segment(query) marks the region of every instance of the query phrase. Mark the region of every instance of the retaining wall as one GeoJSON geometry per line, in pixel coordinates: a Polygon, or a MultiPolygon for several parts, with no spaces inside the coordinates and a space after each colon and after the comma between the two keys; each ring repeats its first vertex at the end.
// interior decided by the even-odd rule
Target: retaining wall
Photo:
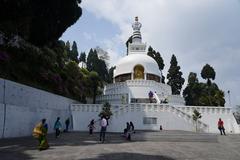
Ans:
{"type": "Polygon", "coordinates": [[[46,118],[49,126],[49,132],[53,132],[53,126],[56,119],[59,116],[61,120],[63,127],[65,127],[64,123],[66,118],[71,117],[70,109],[70,105],[77,102],[71,99],[41,90],[17,83],[8,80],[0,79],[0,138],[13,137],[28,136],[32,134],[32,129],[42,118],[46,118]]]}

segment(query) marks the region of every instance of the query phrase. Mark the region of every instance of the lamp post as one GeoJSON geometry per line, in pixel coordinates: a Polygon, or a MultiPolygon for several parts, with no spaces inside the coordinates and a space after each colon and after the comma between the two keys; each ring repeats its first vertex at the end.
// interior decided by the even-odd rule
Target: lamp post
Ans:
{"type": "Polygon", "coordinates": [[[230,90],[228,90],[227,93],[228,93],[229,105],[230,107],[231,105],[230,92],[230,90]]]}

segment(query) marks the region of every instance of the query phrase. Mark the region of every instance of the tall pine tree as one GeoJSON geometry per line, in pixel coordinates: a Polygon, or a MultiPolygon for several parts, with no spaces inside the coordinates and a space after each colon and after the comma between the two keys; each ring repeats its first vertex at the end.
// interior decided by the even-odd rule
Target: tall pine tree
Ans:
{"type": "Polygon", "coordinates": [[[77,44],[74,40],[73,42],[72,49],[71,48],[70,56],[70,60],[75,61],[77,63],[79,63],[78,58],[78,53],[77,44]]]}
{"type": "Polygon", "coordinates": [[[181,89],[183,85],[185,80],[184,79],[183,77],[182,79],[182,72],[180,70],[180,66],[178,66],[178,63],[176,58],[175,55],[172,55],[171,61],[170,63],[170,67],[168,71],[167,77],[168,81],[167,84],[171,86],[173,96],[174,95],[179,95],[181,91],[181,89]]]}
{"type": "Polygon", "coordinates": [[[90,49],[87,59],[87,68],[89,71],[93,71],[97,72],[100,77],[102,81],[109,82],[109,78],[107,66],[104,60],[98,58],[97,51],[92,49],[90,49]]]}
{"type": "Polygon", "coordinates": [[[86,64],[86,53],[85,52],[81,52],[79,60],[81,62],[85,62],[86,64]]]}
{"type": "Polygon", "coordinates": [[[98,60],[98,57],[96,51],[95,51],[91,48],[88,54],[87,61],[87,67],[88,71],[95,71],[97,66],[97,64],[96,64],[98,60]]]}
{"type": "MultiPolygon", "coordinates": [[[[160,53],[155,51],[151,46],[149,46],[147,55],[151,57],[157,62],[160,72],[161,71],[164,69],[165,64],[164,63],[163,58],[162,58],[160,53]]],[[[165,83],[165,78],[162,74],[162,83],[165,83]]]]}

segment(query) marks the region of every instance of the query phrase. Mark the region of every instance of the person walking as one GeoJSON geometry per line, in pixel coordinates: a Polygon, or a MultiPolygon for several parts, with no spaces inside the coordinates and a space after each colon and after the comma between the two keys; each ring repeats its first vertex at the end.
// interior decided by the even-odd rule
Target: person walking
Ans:
{"type": "Polygon", "coordinates": [[[132,121],[130,121],[130,130],[132,133],[136,133],[135,132],[134,123],[133,125],[132,121]]]}
{"type": "Polygon", "coordinates": [[[103,117],[102,115],[100,123],[101,128],[100,133],[100,140],[103,144],[105,140],[105,135],[107,127],[107,121],[104,115],[103,117]]]}
{"type": "Polygon", "coordinates": [[[129,140],[130,142],[131,138],[131,127],[129,122],[126,122],[126,128],[124,129],[124,133],[126,140],[129,140]]]}
{"type": "Polygon", "coordinates": [[[33,132],[33,138],[34,136],[37,140],[38,138],[39,143],[38,148],[40,150],[44,150],[49,148],[49,146],[46,136],[47,136],[48,126],[46,122],[46,119],[42,119],[41,122],[40,122],[34,127],[33,132]]]}
{"type": "Polygon", "coordinates": [[[62,126],[60,121],[60,117],[57,117],[57,119],[54,125],[54,128],[56,132],[55,133],[55,138],[58,138],[60,135],[60,131],[62,126]]]}
{"type": "Polygon", "coordinates": [[[94,119],[92,119],[89,124],[88,126],[89,128],[89,134],[92,135],[93,133],[93,129],[95,129],[94,124],[94,122],[95,124],[94,119]]]}
{"type": "Polygon", "coordinates": [[[220,130],[220,134],[223,135],[223,134],[226,135],[225,133],[224,122],[220,119],[222,118],[219,118],[218,125],[218,129],[220,130]]]}
{"type": "Polygon", "coordinates": [[[66,125],[65,132],[69,132],[68,131],[70,123],[70,119],[68,117],[65,122],[65,127],[66,125]]]}

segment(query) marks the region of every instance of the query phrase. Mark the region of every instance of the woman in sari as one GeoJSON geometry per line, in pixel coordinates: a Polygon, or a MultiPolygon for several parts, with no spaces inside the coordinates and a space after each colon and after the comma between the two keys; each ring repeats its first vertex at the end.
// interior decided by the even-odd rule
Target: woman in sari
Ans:
{"type": "Polygon", "coordinates": [[[46,119],[42,119],[42,121],[36,125],[33,131],[33,136],[38,139],[39,143],[39,147],[38,145],[39,150],[44,150],[48,148],[49,148],[49,147],[46,136],[47,135],[48,127],[47,122],[46,124],[46,119]]]}

